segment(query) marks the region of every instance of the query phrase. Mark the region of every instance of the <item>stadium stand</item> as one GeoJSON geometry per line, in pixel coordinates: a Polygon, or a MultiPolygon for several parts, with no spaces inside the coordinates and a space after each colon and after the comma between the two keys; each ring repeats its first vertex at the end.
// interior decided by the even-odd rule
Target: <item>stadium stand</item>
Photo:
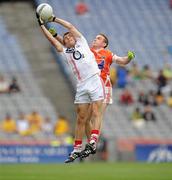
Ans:
{"type": "MultiPolygon", "coordinates": [[[[56,15],[69,21],[76,25],[79,30],[84,34],[90,43],[96,34],[100,32],[107,34],[110,40],[110,49],[122,56],[127,50],[132,49],[136,52],[136,60],[138,65],[141,67],[148,63],[153,71],[158,71],[158,69],[162,68],[165,62],[172,64],[170,60],[171,58],[167,51],[168,47],[171,43],[170,39],[171,35],[171,30],[172,24],[170,20],[171,14],[167,1],[155,0],[146,1],[141,0],[135,1],[134,5],[128,0],[124,2],[119,0],[97,1],[90,1],[92,0],[83,1],[89,6],[89,12],[83,16],[78,16],[75,12],[75,6],[78,1],[73,1],[65,0],[61,1],[53,0],[46,1],[53,6],[56,15]],[[66,4],[70,4],[70,6],[66,6],[66,4]]],[[[149,121],[143,129],[138,130],[133,127],[131,123],[130,117],[135,105],[123,107],[117,103],[119,96],[123,90],[115,88],[114,91],[114,104],[108,108],[105,118],[104,129],[104,133],[109,137],[158,137],[167,138],[172,137],[172,133],[170,131],[172,123],[170,120],[170,114],[171,110],[164,105],[161,105],[156,108],[153,108],[157,117],[157,123],[150,122],[149,121]]],[[[136,100],[139,89],[145,90],[146,85],[146,91],[156,89],[156,85],[153,84],[151,80],[147,81],[138,81],[133,88],[133,86],[129,86],[130,91],[132,92],[136,100]]],[[[59,33],[65,32],[58,24],[57,27],[59,33]]],[[[36,0],[38,4],[44,2],[41,0],[36,0]]]]}
{"type": "Polygon", "coordinates": [[[30,67],[24,54],[22,53],[21,48],[16,37],[14,35],[10,35],[6,27],[2,18],[0,18],[0,27],[1,25],[0,34],[0,73],[9,81],[13,76],[17,78],[21,88],[21,92],[13,94],[0,94],[0,119],[2,120],[6,114],[7,113],[11,114],[13,118],[17,118],[20,111],[26,114],[32,113],[30,112],[34,111],[38,111],[41,115],[45,117],[48,116],[53,120],[55,121],[57,119],[57,115],[55,110],[50,101],[44,96],[34,78],[30,67]]]}
{"type": "MultiPolygon", "coordinates": [[[[89,10],[84,16],[75,14],[75,6],[78,1],[64,0],[47,0],[46,2],[53,6],[54,11],[56,15],[69,21],[76,25],[85,36],[90,43],[96,34],[100,32],[106,33],[110,40],[110,44],[109,48],[113,51],[122,56],[130,49],[135,51],[137,64],[141,67],[144,67],[147,63],[156,74],[160,68],[161,70],[165,62],[172,64],[169,46],[171,48],[171,34],[172,24],[171,19],[172,15],[167,0],[137,0],[133,3],[129,0],[122,1],[120,0],[110,0],[106,1],[100,0],[95,1],[89,0],[84,1],[88,6],[89,10]]],[[[151,142],[160,142],[161,138],[165,143],[167,139],[172,139],[172,130],[171,110],[166,104],[162,104],[152,108],[152,109],[156,116],[156,122],[146,122],[143,128],[135,128],[131,122],[131,115],[136,106],[143,110],[144,106],[137,101],[139,91],[141,90],[147,93],[150,90],[157,90],[156,84],[150,79],[136,81],[132,84],[128,83],[127,88],[132,92],[134,103],[132,106],[124,106],[119,103],[119,98],[123,91],[124,90],[114,87],[113,91],[113,96],[114,104],[108,107],[105,117],[103,128],[103,133],[108,140],[117,140],[117,144],[122,150],[125,146],[127,139],[131,138],[131,144],[139,142],[150,143],[144,139],[151,138],[151,142]],[[158,139],[160,141],[154,141],[158,139]]],[[[7,36],[7,30],[2,19],[0,19],[1,30],[0,41],[0,52],[0,70],[8,79],[14,76],[17,78],[21,86],[22,92],[11,96],[5,95],[0,96],[0,103],[1,109],[0,118],[6,112],[11,112],[16,117],[19,110],[28,113],[33,110],[33,107],[43,115],[52,117],[53,119],[56,117],[55,112],[49,101],[44,96],[34,80],[31,70],[24,55],[21,51],[17,40],[14,35],[8,35],[6,42],[3,38],[7,36]],[[8,49],[12,49],[10,54],[8,49]],[[28,86],[28,84],[32,84],[32,86],[28,86]]],[[[74,79],[70,79],[70,70],[63,63],[63,57],[58,57],[60,56],[53,51],[56,58],[61,59],[60,63],[66,76],[71,80],[72,85],[74,85],[74,79]]],[[[64,32],[64,29],[58,25],[54,25],[60,34],[64,32]]],[[[36,0],[36,5],[45,2],[44,0],[36,0]]],[[[169,81],[169,87],[172,87],[171,81],[169,81]]]]}
{"type": "MultiPolygon", "coordinates": [[[[171,63],[170,59],[171,57],[167,51],[169,45],[171,45],[171,40],[170,40],[172,24],[170,19],[171,15],[171,11],[167,1],[155,0],[146,1],[139,0],[133,3],[128,0],[124,2],[119,0],[98,1],[86,0],[85,2],[90,9],[86,16],[78,16],[75,12],[75,6],[77,3],[77,1],[64,0],[63,1],[57,0],[47,0],[47,2],[53,6],[55,14],[60,17],[70,21],[77,26],[80,30],[86,37],[89,42],[93,39],[96,34],[100,32],[104,32],[109,37],[110,41],[110,46],[109,48],[118,54],[123,55],[127,50],[132,48],[137,54],[137,60],[139,65],[142,66],[146,64],[151,64],[152,68],[156,69],[161,67],[166,60],[171,63]]],[[[65,30],[60,27],[61,26],[57,26],[59,34],[65,30]]],[[[46,1],[41,0],[37,0],[36,3],[42,3],[46,1]]]]}
{"type": "Polygon", "coordinates": [[[39,87],[44,95],[50,100],[53,105],[55,109],[59,114],[63,114],[70,119],[75,119],[74,112],[73,97],[71,92],[71,88],[65,78],[61,72],[61,68],[56,63],[54,58],[50,50],[50,45],[48,41],[44,37],[40,30],[35,17],[35,7],[32,0],[27,1],[7,1],[1,2],[0,11],[0,15],[5,23],[8,30],[9,34],[13,34],[17,39],[20,45],[21,51],[25,56],[29,64],[36,83],[39,87]],[[63,92],[63,94],[60,93],[63,92]]]}

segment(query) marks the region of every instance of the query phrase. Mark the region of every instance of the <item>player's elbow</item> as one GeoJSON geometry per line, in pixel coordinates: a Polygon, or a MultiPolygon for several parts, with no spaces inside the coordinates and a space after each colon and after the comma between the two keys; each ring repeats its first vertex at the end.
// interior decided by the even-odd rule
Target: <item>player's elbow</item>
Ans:
{"type": "Polygon", "coordinates": [[[116,63],[123,66],[128,64],[128,59],[121,58],[117,58],[116,61],[116,63]]]}
{"type": "Polygon", "coordinates": [[[63,50],[62,46],[56,45],[55,46],[55,47],[57,51],[58,52],[62,52],[63,50]]]}
{"type": "Polygon", "coordinates": [[[73,31],[75,28],[76,30],[75,26],[70,23],[69,23],[68,27],[69,31],[73,31]]]}
{"type": "Polygon", "coordinates": [[[51,39],[51,44],[55,47],[58,52],[62,52],[63,50],[63,49],[61,45],[58,41],[53,39],[52,41],[51,39]]]}
{"type": "Polygon", "coordinates": [[[58,52],[62,52],[63,50],[63,48],[59,46],[55,46],[55,47],[57,51],[58,52]]]}
{"type": "Polygon", "coordinates": [[[123,63],[122,61],[122,65],[127,65],[128,63],[128,61],[124,61],[123,63]]]}

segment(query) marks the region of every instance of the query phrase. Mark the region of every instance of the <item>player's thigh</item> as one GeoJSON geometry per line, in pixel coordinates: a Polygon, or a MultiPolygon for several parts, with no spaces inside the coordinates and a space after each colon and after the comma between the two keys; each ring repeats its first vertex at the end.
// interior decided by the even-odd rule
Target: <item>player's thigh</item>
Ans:
{"type": "Polygon", "coordinates": [[[92,102],[92,116],[98,116],[102,115],[103,111],[102,113],[103,100],[100,100],[92,102]]]}
{"type": "Polygon", "coordinates": [[[103,100],[102,107],[102,114],[104,115],[107,108],[109,104],[105,103],[104,102],[103,100]]]}

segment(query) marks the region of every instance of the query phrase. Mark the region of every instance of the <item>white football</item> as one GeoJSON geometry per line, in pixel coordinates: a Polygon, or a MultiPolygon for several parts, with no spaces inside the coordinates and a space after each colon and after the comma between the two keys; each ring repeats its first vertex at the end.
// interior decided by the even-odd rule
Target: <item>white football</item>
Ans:
{"type": "Polygon", "coordinates": [[[40,17],[43,21],[47,21],[53,14],[53,10],[51,6],[50,5],[46,3],[44,3],[40,4],[36,9],[37,14],[38,13],[40,17]]]}

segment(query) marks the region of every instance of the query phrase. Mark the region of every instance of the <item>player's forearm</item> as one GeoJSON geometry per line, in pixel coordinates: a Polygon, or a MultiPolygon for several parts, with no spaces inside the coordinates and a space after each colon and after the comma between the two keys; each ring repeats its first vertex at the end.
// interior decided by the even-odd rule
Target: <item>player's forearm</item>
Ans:
{"type": "Polygon", "coordinates": [[[55,22],[63,26],[69,30],[74,27],[73,26],[70,22],[67,21],[56,17],[54,21],[55,22]]]}
{"type": "Polygon", "coordinates": [[[59,40],[56,40],[46,28],[44,25],[42,25],[40,26],[42,31],[47,39],[50,41],[53,46],[56,46],[54,47],[58,50],[56,51],[62,52],[63,48],[62,50],[62,45],[60,44],[61,43],[57,41],[59,40]]]}
{"type": "Polygon", "coordinates": [[[125,65],[129,63],[131,60],[127,57],[129,56],[122,57],[116,56],[115,58],[114,56],[114,60],[117,64],[121,65],[125,65]]]}
{"type": "Polygon", "coordinates": [[[55,19],[53,21],[59,24],[68,29],[68,31],[72,33],[75,37],[80,37],[83,35],[77,30],[78,29],[69,22],[65,20],[55,17],[55,19]]]}
{"type": "Polygon", "coordinates": [[[124,65],[128,64],[131,60],[135,58],[135,53],[132,51],[128,51],[127,56],[121,57],[120,57],[116,55],[113,56],[113,61],[120,65],[124,65]]]}
{"type": "Polygon", "coordinates": [[[44,25],[42,25],[40,26],[43,33],[48,40],[53,44],[54,40],[53,36],[52,36],[50,32],[49,34],[49,32],[44,25]]]}
{"type": "Polygon", "coordinates": [[[55,37],[57,41],[58,40],[62,45],[64,45],[63,40],[63,38],[59,35],[58,35],[55,37]]]}

